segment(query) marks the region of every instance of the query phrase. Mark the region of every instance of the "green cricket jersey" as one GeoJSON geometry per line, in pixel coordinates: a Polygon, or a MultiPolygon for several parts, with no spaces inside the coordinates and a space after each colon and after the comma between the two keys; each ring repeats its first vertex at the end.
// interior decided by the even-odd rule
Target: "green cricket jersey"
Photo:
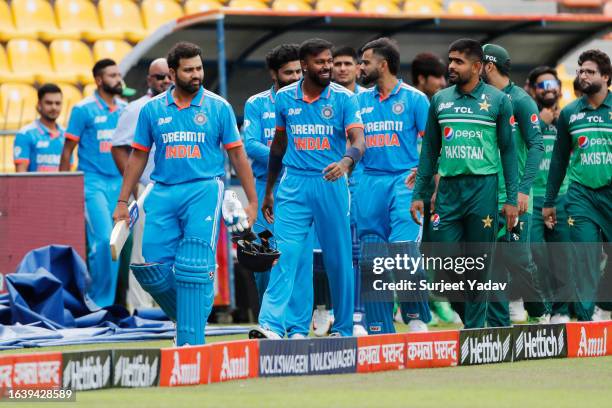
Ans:
{"type": "MultiPolygon", "coordinates": [[[[539,170],[532,186],[533,197],[544,197],[546,192],[546,186],[554,144],[557,137],[557,129],[555,125],[556,121],[550,124],[547,124],[541,120],[541,126],[544,149],[544,154],[539,166],[539,170]]],[[[559,195],[564,195],[567,191],[569,182],[567,177],[565,177],[559,191],[559,195]]]]}
{"type": "Polygon", "coordinates": [[[596,109],[590,106],[585,95],[569,104],[561,111],[557,125],[557,136],[552,155],[545,198],[544,207],[553,207],[569,163],[569,180],[592,189],[598,189],[612,184],[612,93],[608,92],[607,96],[601,105],[596,109]]]}
{"type": "Polygon", "coordinates": [[[506,189],[509,193],[507,202],[516,206],[517,198],[518,180],[517,159],[512,126],[514,122],[511,103],[505,93],[481,81],[470,93],[464,94],[455,86],[444,89],[435,94],[431,101],[426,129],[421,152],[413,199],[421,201],[438,164],[437,172],[443,177],[449,177],[463,175],[489,175],[498,173],[500,160],[506,180],[506,189]]]}
{"type": "MultiPolygon", "coordinates": [[[[510,82],[511,83],[502,90],[510,99],[516,124],[513,126],[514,130],[514,139],[516,146],[518,165],[519,181],[518,192],[529,195],[529,207],[528,212],[532,214],[533,204],[533,195],[530,194],[533,182],[538,172],[538,166],[541,160],[543,152],[542,132],[540,126],[539,112],[536,104],[530,96],[521,88],[510,82]]],[[[499,201],[500,208],[506,201],[506,195],[505,182],[502,171],[501,162],[499,162],[499,183],[498,187],[499,201]]]]}

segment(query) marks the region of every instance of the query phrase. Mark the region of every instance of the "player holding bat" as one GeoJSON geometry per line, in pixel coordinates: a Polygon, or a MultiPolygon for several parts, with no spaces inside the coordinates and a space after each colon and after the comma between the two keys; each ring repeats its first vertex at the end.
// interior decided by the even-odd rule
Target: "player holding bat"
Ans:
{"type": "Polygon", "coordinates": [[[216,251],[223,192],[224,158],[221,143],[226,150],[250,202],[244,211],[233,192],[227,192],[223,206],[224,218],[230,221],[230,231],[245,229],[255,220],[257,212],[257,200],[252,173],[244,151],[231,106],[222,98],[203,88],[203,66],[200,47],[190,43],[179,42],[171,49],[167,58],[170,74],[175,85],[145,104],[139,116],[132,151],[126,170],[119,199],[114,214],[115,221],[129,220],[127,201],[146,164],[149,150],[155,142],[155,168],[151,176],[155,183],[145,202],[146,221],[143,242],[143,255],[147,263],[131,266],[136,278],[170,317],[177,322],[177,345],[203,345],[205,325],[213,304],[216,263],[216,251]]]}

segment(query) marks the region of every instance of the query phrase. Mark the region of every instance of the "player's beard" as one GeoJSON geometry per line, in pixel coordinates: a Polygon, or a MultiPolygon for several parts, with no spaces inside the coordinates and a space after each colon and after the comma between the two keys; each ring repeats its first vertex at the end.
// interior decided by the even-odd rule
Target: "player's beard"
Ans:
{"type": "Polygon", "coordinates": [[[582,90],[583,93],[587,95],[593,95],[599,92],[602,88],[602,84],[600,83],[592,83],[587,85],[583,85],[581,82],[580,86],[582,90]]]}
{"type": "Polygon", "coordinates": [[[295,82],[297,82],[297,80],[291,80],[286,82],[279,79],[278,82],[279,89],[280,89],[291,84],[295,82]]]}
{"type": "Polygon", "coordinates": [[[104,83],[103,81],[102,86],[103,91],[111,95],[122,95],[123,91],[123,87],[121,83],[116,84],[118,85],[112,86],[105,82],[104,83]]]}
{"type": "Polygon", "coordinates": [[[541,107],[546,108],[550,108],[554,107],[557,103],[559,98],[557,94],[548,92],[541,97],[539,96],[536,97],[537,102],[541,107]]]}
{"type": "Polygon", "coordinates": [[[330,84],[331,80],[331,70],[329,70],[330,76],[326,78],[321,78],[320,74],[326,71],[322,70],[316,73],[308,71],[308,75],[312,81],[318,85],[319,86],[323,88],[327,87],[330,84]]]}
{"type": "Polygon", "coordinates": [[[46,121],[51,122],[55,122],[59,116],[59,112],[51,115],[41,112],[39,112],[41,117],[42,118],[46,121]]]}
{"type": "Polygon", "coordinates": [[[176,87],[180,88],[182,90],[186,93],[190,94],[194,94],[197,93],[202,85],[202,80],[198,79],[197,83],[190,81],[182,81],[177,75],[176,82],[176,87]]]}
{"type": "Polygon", "coordinates": [[[449,83],[453,85],[461,86],[466,84],[470,82],[471,78],[470,76],[463,77],[460,72],[456,71],[450,71],[449,69],[449,83]],[[450,75],[451,73],[456,75],[454,78],[450,75]]]}
{"type": "Polygon", "coordinates": [[[365,85],[370,85],[374,83],[380,78],[380,74],[378,70],[376,69],[369,73],[370,74],[363,73],[360,78],[361,79],[361,83],[365,85]]]}

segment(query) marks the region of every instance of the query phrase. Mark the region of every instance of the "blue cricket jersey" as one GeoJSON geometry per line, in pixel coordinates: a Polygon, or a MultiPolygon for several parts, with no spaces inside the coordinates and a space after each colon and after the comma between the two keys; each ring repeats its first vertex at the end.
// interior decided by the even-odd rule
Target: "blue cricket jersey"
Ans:
{"type": "Polygon", "coordinates": [[[52,131],[45,127],[38,119],[19,130],[15,137],[13,152],[14,156],[14,163],[28,163],[27,172],[58,171],[65,138],[65,131],[61,126],[57,125],[57,131],[52,131]]]}
{"type": "Polygon", "coordinates": [[[242,135],[246,151],[249,157],[252,161],[252,168],[255,178],[265,180],[267,177],[270,146],[274,138],[276,121],[275,116],[275,93],[274,86],[270,89],[252,96],[247,100],[244,110],[244,120],[242,128],[242,135]]]}
{"type": "Polygon", "coordinates": [[[219,96],[201,87],[189,106],[178,106],[172,96],[174,85],[165,92],[155,97],[145,104],[139,116],[134,140],[132,147],[148,152],[155,142],[155,167],[151,179],[164,184],[177,184],[202,179],[208,179],[225,175],[224,158],[221,143],[227,150],[242,145],[234,113],[228,102],[219,96]]]}

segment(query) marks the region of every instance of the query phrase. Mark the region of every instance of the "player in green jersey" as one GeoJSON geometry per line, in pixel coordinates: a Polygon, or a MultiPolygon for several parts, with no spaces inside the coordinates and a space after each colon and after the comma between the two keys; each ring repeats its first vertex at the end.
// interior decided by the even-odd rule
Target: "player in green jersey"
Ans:
{"type": "MultiPolygon", "coordinates": [[[[518,173],[516,150],[512,133],[513,116],[510,102],[505,94],[480,80],[480,74],[483,63],[483,53],[479,42],[469,39],[462,39],[454,42],[449,49],[449,81],[453,86],[440,91],[432,99],[418,169],[411,211],[413,219],[420,224],[424,210],[423,195],[437,170],[440,177],[432,222],[432,241],[447,244],[442,248],[448,255],[463,256],[475,250],[466,243],[488,243],[478,249],[484,250],[488,265],[495,240],[497,228],[497,189],[499,165],[501,161],[506,184],[507,200],[501,211],[509,225],[515,225],[518,215],[517,201],[518,173]]],[[[460,314],[466,328],[484,327],[486,315],[486,293],[466,290],[463,304],[456,302],[452,305],[460,314]]],[[[479,269],[473,269],[452,277],[462,281],[471,279],[482,282],[489,278],[489,266],[479,269]]]]}
{"type": "MultiPolygon", "coordinates": [[[[533,260],[529,244],[531,217],[533,205],[531,193],[531,186],[537,174],[538,168],[543,152],[542,135],[537,106],[529,94],[510,80],[509,75],[511,67],[510,56],[504,48],[495,44],[487,44],[483,46],[484,64],[482,75],[486,82],[505,93],[511,102],[516,123],[513,128],[517,154],[519,178],[518,198],[519,220],[518,226],[506,225],[500,216],[500,241],[507,242],[512,231],[517,232],[518,240],[509,245],[503,244],[498,246],[493,271],[494,278],[501,281],[510,279],[513,286],[521,297],[531,301],[525,304],[531,318],[536,318],[541,323],[548,323],[550,317],[537,279],[537,268],[533,260]]],[[[487,310],[489,326],[507,326],[511,325],[508,297],[508,293],[502,292],[491,299],[487,310]]],[[[500,170],[499,176],[498,193],[500,210],[506,200],[505,181],[500,170]]]]}
{"type": "Polygon", "coordinates": [[[575,282],[577,301],[575,305],[575,311],[579,320],[591,320],[600,280],[601,245],[587,245],[583,243],[611,242],[612,236],[612,152],[612,94],[608,89],[611,83],[612,69],[609,56],[599,50],[587,50],[580,55],[578,61],[579,68],[577,73],[583,96],[565,107],[561,112],[557,124],[557,138],[554,145],[542,214],[548,224],[555,225],[558,221],[555,203],[568,168],[570,183],[567,194],[567,203],[568,223],[571,241],[576,244],[575,282]]]}

